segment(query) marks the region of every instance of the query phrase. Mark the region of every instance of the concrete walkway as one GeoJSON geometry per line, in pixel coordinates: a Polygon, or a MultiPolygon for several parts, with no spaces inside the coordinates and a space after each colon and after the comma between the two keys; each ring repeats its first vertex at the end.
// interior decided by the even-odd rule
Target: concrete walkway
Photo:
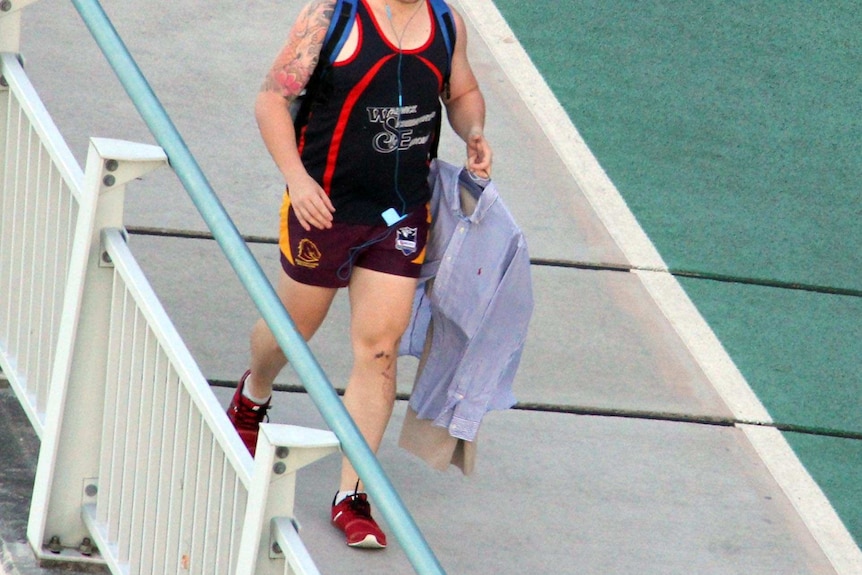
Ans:
{"type": "MultiPolygon", "coordinates": [[[[519,408],[488,415],[480,431],[478,467],[471,477],[434,471],[395,445],[406,403],[399,401],[379,458],[448,574],[562,573],[605,574],[852,573],[859,555],[776,431],[751,425],[764,414],[758,402],[662,262],[539,79],[490,2],[460,3],[471,26],[470,54],[488,100],[488,135],[495,148],[495,172],[504,200],[526,233],[532,258],[536,310],[516,386],[519,408]],[[811,508],[822,510],[823,518],[811,519],[811,508]]],[[[103,5],[243,234],[274,239],[282,184],[257,135],[251,110],[256,90],[301,3],[294,1],[130,3],[111,0],[103,5]]],[[[130,187],[126,205],[131,247],[207,378],[215,382],[232,382],[246,369],[248,332],[257,314],[214,243],[173,232],[205,232],[202,221],[172,174],[165,169],[130,187]]],[[[81,163],[90,135],[153,142],[69,3],[43,1],[26,8],[22,48],[30,78],[81,163]]],[[[328,522],[328,506],[336,485],[339,460],[333,456],[300,473],[298,513],[305,542],[323,573],[411,573],[411,568],[397,543],[382,553],[349,550],[328,522]]],[[[0,431],[18,436],[21,449],[4,459],[22,468],[22,480],[3,472],[0,495],[18,502],[0,515],[4,566],[23,575],[45,571],[28,563],[21,546],[28,473],[32,473],[37,448],[8,390],[0,390],[1,407],[12,416],[0,418],[0,431]]],[[[347,372],[346,298],[341,295],[312,347],[334,384],[343,385],[347,372]]],[[[325,427],[306,394],[279,391],[271,417],[276,422],[325,427]]],[[[278,248],[264,241],[252,249],[266,271],[278,270],[278,248]]],[[[459,163],[464,150],[449,138],[440,149],[442,158],[459,163]]],[[[399,392],[408,394],[415,363],[401,364],[399,392]]],[[[299,383],[288,368],[278,382],[288,387],[299,383]]],[[[226,405],[231,389],[217,385],[214,392],[226,405]]]]}

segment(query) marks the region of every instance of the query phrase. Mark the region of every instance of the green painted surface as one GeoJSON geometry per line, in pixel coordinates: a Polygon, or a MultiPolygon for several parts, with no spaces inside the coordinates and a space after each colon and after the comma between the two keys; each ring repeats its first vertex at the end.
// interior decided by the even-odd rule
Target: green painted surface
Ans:
{"type": "Polygon", "coordinates": [[[862,288],[862,225],[862,33],[862,15],[857,2],[675,2],[573,1],[542,3],[498,0],[499,8],[656,246],[672,268],[856,289],[862,288]]]}
{"type": "Polygon", "coordinates": [[[776,422],[808,428],[849,432],[862,435],[862,336],[862,298],[830,295],[793,290],[682,278],[681,283],[776,422]]]}
{"type": "Polygon", "coordinates": [[[862,450],[862,323],[862,298],[683,278],[681,283],[719,338],[753,390],[778,424],[800,428],[810,432],[785,434],[796,453],[827,496],[857,543],[862,543],[862,450]]]}
{"type": "Polygon", "coordinates": [[[808,470],[832,503],[858,544],[862,544],[862,484],[859,480],[859,463],[862,459],[862,441],[793,433],[788,433],[784,436],[806,464],[808,470]]]}
{"type": "MultiPolygon", "coordinates": [[[[636,3],[604,0],[528,3],[517,0],[494,1],[671,269],[860,291],[862,282],[862,16],[857,1],[809,2],[676,1],[636,3]]],[[[857,478],[862,474],[862,440],[827,437],[829,429],[862,433],[862,326],[862,298],[688,279],[681,282],[775,420],[820,431],[821,435],[788,434],[794,449],[830,498],[857,541],[862,541],[862,495],[857,478]]]]}

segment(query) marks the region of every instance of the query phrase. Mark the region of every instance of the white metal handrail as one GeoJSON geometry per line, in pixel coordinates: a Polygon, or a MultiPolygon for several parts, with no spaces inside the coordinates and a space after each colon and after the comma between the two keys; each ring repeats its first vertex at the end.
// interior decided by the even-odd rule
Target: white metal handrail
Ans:
{"type": "Polygon", "coordinates": [[[229,573],[237,553],[253,462],[157,299],[125,243],[122,233],[116,229],[103,232],[104,250],[114,267],[109,308],[105,386],[98,481],[90,491],[104,492],[88,521],[104,540],[116,546],[116,566],[129,563],[146,573],[172,572],[179,567],[195,565],[201,573],[229,573]]]}
{"type": "Polygon", "coordinates": [[[15,55],[3,52],[0,57],[0,177],[3,194],[0,200],[0,294],[6,295],[0,305],[0,364],[39,437],[43,433],[48,388],[57,348],[58,330],[76,227],[80,225],[79,216],[83,174],[27,77],[15,55]]]}
{"type": "MultiPolygon", "coordinates": [[[[279,481],[277,492],[270,487],[275,476],[292,476],[299,468],[338,449],[338,441],[331,432],[267,424],[256,466],[159,302],[125,242],[121,229],[107,229],[102,232],[102,249],[112,267],[105,386],[98,476],[85,486],[85,493],[102,494],[94,504],[85,504],[84,520],[114,572],[121,573],[126,565],[133,565],[139,573],[165,573],[179,571],[207,574],[227,574],[246,570],[250,573],[272,572],[273,566],[256,565],[263,549],[268,555],[270,534],[261,529],[268,520],[284,530],[292,515],[295,480],[279,481]],[[290,447],[280,458],[277,447],[290,447]],[[281,468],[273,464],[279,459],[286,460],[281,468]]],[[[296,559],[293,573],[310,575],[317,572],[299,538],[278,537],[289,544],[286,555],[296,559]]]]}

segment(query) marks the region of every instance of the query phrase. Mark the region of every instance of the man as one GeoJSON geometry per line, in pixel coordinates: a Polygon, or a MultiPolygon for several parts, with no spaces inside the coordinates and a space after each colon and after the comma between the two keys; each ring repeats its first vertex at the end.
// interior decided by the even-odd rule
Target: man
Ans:
{"type": "MultiPolygon", "coordinates": [[[[262,138],[287,184],[282,210],[280,243],[282,271],[276,291],[304,339],[310,339],[322,323],[338,288],[348,287],[351,312],[350,331],[354,361],[343,402],[372,450],[377,452],[392,412],[396,389],[396,359],[399,340],[408,325],[429,225],[427,174],[437,135],[442,99],[451,128],[466,142],[468,169],[487,178],[491,167],[491,150],[483,134],[486,104],[466,56],[466,28],[460,15],[452,11],[457,35],[450,66],[445,39],[427,0],[360,0],[351,30],[305,120],[295,125],[289,109],[313,76],[336,0],[314,0],[302,9],[256,100],[255,112],[262,138]]],[[[250,368],[240,381],[227,413],[253,455],[259,426],[269,406],[273,382],[287,360],[266,324],[260,319],[252,330],[250,368]]],[[[333,524],[345,532],[349,546],[385,548],[386,538],[374,520],[356,472],[345,457],[332,511],[333,524]]]]}

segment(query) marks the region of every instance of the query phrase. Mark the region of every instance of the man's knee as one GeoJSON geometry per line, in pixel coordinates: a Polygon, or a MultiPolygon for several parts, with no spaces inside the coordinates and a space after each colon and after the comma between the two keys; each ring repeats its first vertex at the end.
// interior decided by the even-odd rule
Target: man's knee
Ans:
{"type": "Polygon", "coordinates": [[[396,333],[392,331],[372,333],[365,331],[353,332],[353,347],[356,354],[373,360],[382,361],[394,358],[397,351],[401,333],[396,333]]]}
{"type": "Polygon", "coordinates": [[[251,347],[253,352],[269,363],[275,363],[286,362],[286,356],[265,321],[261,319],[254,326],[251,337],[251,347]]]}

